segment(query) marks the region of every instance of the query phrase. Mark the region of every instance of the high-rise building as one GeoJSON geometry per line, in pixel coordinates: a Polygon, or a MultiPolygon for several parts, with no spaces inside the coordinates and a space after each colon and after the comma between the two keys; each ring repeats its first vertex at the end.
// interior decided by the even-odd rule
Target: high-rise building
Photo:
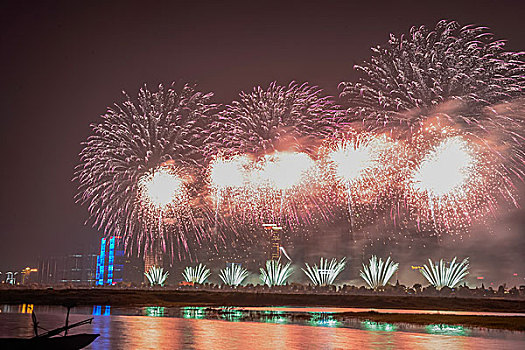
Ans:
{"type": "Polygon", "coordinates": [[[274,260],[278,260],[281,256],[281,234],[282,228],[276,224],[263,224],[263,226],[270,234],[270,250],[269,259],[274,260]]]}
{"type": "Polygon", "coordinates": [[[149,250],[145,248],[144,255],[144,271],[143,278],[144,282],[148,282],[146,276],[145,278],[145,273],[147,273],[150,269],[150,268],[154,266],[158,266],[163,267],[164,262],[163,261],[162,249],[158,246],[158,243],[152,245],[149,250]]]}
{"type": "Polygon", "coordinates": [[[101,238],[100,253],[97,258],[96,277],[95,275],[96,285],[113,285],[122,282],[128,282],[141,283],[143,279],[143,262],[141,259],[134,257],[126,256],[125,252],[123,238],[116,236],[101,238]]]}
{"type": "Polygon", "coordinates": [[[95,278],[97,263],[97,254],[71,254],[63,257],[63,273],[60,282],[65,283],[91,285],[95,283],[95,278]]]}
{"type": "Polygon", "coordinates": [[[123,281],[124,259],[124,249],[121,238],[117,236],[113,236],[101,239],[100,254],[97,259],[96,280],[96,285],[112,285],[123,281]]]}

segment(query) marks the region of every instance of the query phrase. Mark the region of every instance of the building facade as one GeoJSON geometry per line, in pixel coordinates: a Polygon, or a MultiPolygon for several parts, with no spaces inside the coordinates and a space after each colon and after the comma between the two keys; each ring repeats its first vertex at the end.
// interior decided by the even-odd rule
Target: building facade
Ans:
{"type": "Polygon", "coordinates": [[[116,236],[101,238],[100,253],[97,258],[95,284],[99,286],[108,285],[113,285],[124,282],[129,283],[141,283],[143,280],[144,262],[140,259],[136,257],[126,256],[123,238],[116,236]]]}

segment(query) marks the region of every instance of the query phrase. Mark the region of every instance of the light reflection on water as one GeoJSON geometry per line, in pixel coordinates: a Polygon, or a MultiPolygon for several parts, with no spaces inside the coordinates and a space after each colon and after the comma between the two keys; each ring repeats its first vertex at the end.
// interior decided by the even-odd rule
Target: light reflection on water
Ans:
{"type": "MultiPolygon", "coordinates": [[[[247,321],[244,313],[237,309],[228,308],[226,313],[213,313],[213,319],[209,319],[209,309],[197,307],[181,308],[148,307],[144,308],[112,308],[104,306],[89,308],[80,308],[72,309],[71,322],[80,321],[92,313],[95,319],[92,325],[88,325],[75,329],[73,333],[94,332],[102,335],[92,344],[91,349],[244,349],[252,350],[269,349],[442,349],[525,348],[525,334],[516,332],[487,331],[471,330],[459,326],[445,325],[433,325],[421,327],[356,320],[352,323],[338,321],[329,313],[315,312],[303,319],[290,319],[284,311],[271,311],[259,312],[260,318],[247,321]]],[[[29,307],[16,306],[0,307],[0,336],[31,336],[31,314],[24,313],[29,307]]],[[[56,307],[34,306],[41,326],[51,328],[63,325],[65,316],[65,308],[56,307]]]]}

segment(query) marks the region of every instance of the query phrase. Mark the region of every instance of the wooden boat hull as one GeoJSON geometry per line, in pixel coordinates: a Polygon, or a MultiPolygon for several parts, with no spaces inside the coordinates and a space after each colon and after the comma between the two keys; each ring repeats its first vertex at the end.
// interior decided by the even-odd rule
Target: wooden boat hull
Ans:
{"type": "Polygon", "coordinates": [[[60,336],[45,338],[38,338],[38,337],[26,339],[22,338],[0,338],[0,349],[65,349],[81,349],[92,343],[100,334],[74,334],[76,335],[60,336]]]}

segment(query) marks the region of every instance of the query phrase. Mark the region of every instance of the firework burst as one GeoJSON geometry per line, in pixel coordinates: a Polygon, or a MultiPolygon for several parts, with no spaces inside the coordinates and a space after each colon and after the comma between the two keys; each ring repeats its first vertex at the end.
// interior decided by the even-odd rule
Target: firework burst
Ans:
{"type": "Polygon", "coordinates": [[[246,269],[241,267],[241,265],[233,264],[221,270],[219,275],[221,279],[226,285],[233,286],[238,286],[248,277],[249,273],[246,269]]]}
{"type": "Polygon", "coordinates": [[[367,283],[370,288],[376,290],[385,286],[397,270],[399,264],[391,261],[389,256],[385,262],[380,258],[378,259],[375,255],[370,258],[368,265],[363,264],[363,270],[359,272],[362,279],[367,283]]]}
{"type": "Polygon", "coordinates": [[[469,267],[468,258],[464,259],[461,263],[456,263],[456,256],[447,267],[443,259],[440,260],[439,265],[433,263],[431,259],[428,260],[429,264],[427,267],[426,263],[420,271],[430,284],[439,290],[446,286],[446,287],[453,288],[463,281],[465,277],[469,274],[469,267]]]}
{"type": "MultiPolygon", "coordinates": [[[[387,124],[394,120],[417,127],[429,115],[423,112],[450,100],[459,100],[466,103],[466,114],[461,118],[465,125],[477,126],[484,117],[479,113],[483,107],[522,97],[525,86],[525,65],[521,53],[504,51],[505,41],[493,41],[493,36],[486,27],[469,26],[461,27],[457,22],[441,20],[432,31],[424,26],[411,28],[410,34],[398,37],[391,35],[388,44],[374,48],[371,60],[355,67],[363,76],[357,83],[343,83],[342,96],[357,107],[351,111],[377,125],[387,124]],[[419,110],[415,113],[406,113],[411,110],[419,110]]],[[[509,121],[505,121],[503,125],[507,125],[509,121]]]]}
{"type": "Polygon", "coordinates": [[[80,155],[81,161],[75,176],[79,183],[78,200],[86,204],[96,227],[103,230],[107,235],[119,235],[126,238],[127,248],[133,250],[133,244],[140,251],[149,249],[153,246],[161,247],[171,253],[189,251],[189,245],[201,242],[203,234],[196,224],[194,208],[189,214],[188,200],[194,195],[201,169],[202,150],[206,135],[208,117],[216,107],[209,102],[212,95],[199,92],[192,85],[185,85],[179,89],[173,86],[167,89],[160,85],[158,91],[152,92],[145,87],[141,89],[136,102],[127,96],[126,101],[111,108],[102,116],[102,121],[92,125],[93,135],[89,137],[80,155]]]}
{"type": "Polygon", "coordinates": [[[276,286],[284,285],[293,272],[291,267],[291,263],[289,261],[286,265],[282,265],[279,258],[279,260],[268,260],[266,263],[266,269],[260,267],[260,277],[261,281],[269,287],[276,286]]]}
{"type": "Polygon", "coordinates": [[[182,274],[186,282],[190,282],[194,283],[201,284],[205,283],[207,279],[210,275],[211,274],[210,270],[206,266],[201,263],[194,267],[189,266],[185,268],[182,274]]]}
{"type": "Polygon", "coordinates": [[[507,176],[501,173],[501,164],[495,161],[486,142],[460,132],[456,128],[438,124],[439,117],[431,123],[427,123],[421,132],[415,134],[411,145],[413,158],[409,161],[413,164],[404,181],[406,200],[418,224],[431,223],[434,229],[445,229],[469,227],[474,219],[481,218],[489,213],[494,212],[497,205],[497,198],[501,195],[509,195],[511,191],[507,176]]]}
{"type": "Polygon", "coordinates": [[[346,201],[352,227],[354,222],[356,208],[362,211],[366,208],[376,211],[388,196],[392,197],[396,175],[400,175],[399,149],[398,144],[385,135],[365,132],[352,132],[328,141],[320,149],[321,158],[319,162],[324,178],[322,182],[324,203],[328,203],[333,207],[338,205],[333,200],[346,201]],[[333,193],[340,194],[334,198],[333,193]]]}
{"type": "Polygon", "coordinates": [[[346,258],[342,258],[339,262],[334,258],[331,260],[321,258],[319,266],[316,264],[312,267],[305,263],[306,269],[302,269],[303,271],[314,285],[326,286],[327,285],[332,285],[337,277],[344,269],[346,265],[346,258]]]}
{"type": "Polygon", "coordinates": [[[223,149],[234,154],[252,154],[258,156],[272,153],[276,151],[285,151],[314,152],[316,144],[336,131],[337,123],[338,108],[330,98],[322,96],[322,91],[305,83],[301,85],[292,82],[287,87],[278,85],[274,82],[265,90],[258,86],[250,93],[242,92],[238,101],[232,102],[219,116],[213,127],[214,132],[212,136],[218,143],[212,146],[216,149],[223,149]]]}
{"type": "Polygon", "coordinates": [[[164,270],[162,267],[154,266],[152,266],[148,271],[144,273],[150,283],[152,287],[157,285],[159,286],[163,286],[169,274],[169,272],[164,270]]]}
{"type": "MultiPolygon", "coordinates": [[[[250,93],[241,93],[238,101],[234,101],[221,112],[212,127],[213,132],[210,139],[217,140],[210,143],[208,154],[220,154],[227,159],[242,155],[251,159],[248,168],[244,167],[242,172],[247,178],[242,188],[214,191],[221,195],[215,196],[215,205],[223,201],[223,210],[233,214],[244,223],[285,222],[292,225],[312,219],[317,208],[313,192],[315,187],[303,186],[307,176],[314,176],[315,163],[312,157],[322,140],[335,132],[337,128],[338,108],[330,98],[322,96],[322,90],[305,84],[299,85],[293,82],[286,86],[280,86],[273,82],[266,90],[258,86],[250,93]]],[[[228,181],[234,179],[228,175],[228,181]]]]}
{"type": "Polygon", "coordinates": [[[475,26],[460,27],[457,22],[442,20],[432,30],[424,26],[411,28],[410,35],[391,36],[388,43],[372,49],[372,58],[355,68],[363,74],[357,83],[343,83],[341,96],[351,104],[347,116],[354,121],[360,120],[368,129],[385,129],[405,136],[408,150],[406,172],[412,204],[416,201],[421,210],[419,220],[429,219],[446,227],[470,225],[472,219],[494,211],[498,201],[502,198],[517,205],[513,183],[524,178],[524,160],[523,145],[525,138],[524,108],[525,66],[522,53],[506,51],[504,41],[495,41],[487,28],[475,26]],[[438,129],[429,137],[427,131],[428,125],[437,118],[448,127],[438,129]],[[453,127],[452,134],[465,138],[468,145],[459,146],[461,142],[447,139],[445,133],[453,127]],[[448,168],[451,173],[438,178],[433,170],[448,168]],[[456,155],[455,164],[447,162],[446,167],[438,165],[448,157],[456,155]],[[489,191],[486,201],[481,199],[485,191],[489,191]]]}

